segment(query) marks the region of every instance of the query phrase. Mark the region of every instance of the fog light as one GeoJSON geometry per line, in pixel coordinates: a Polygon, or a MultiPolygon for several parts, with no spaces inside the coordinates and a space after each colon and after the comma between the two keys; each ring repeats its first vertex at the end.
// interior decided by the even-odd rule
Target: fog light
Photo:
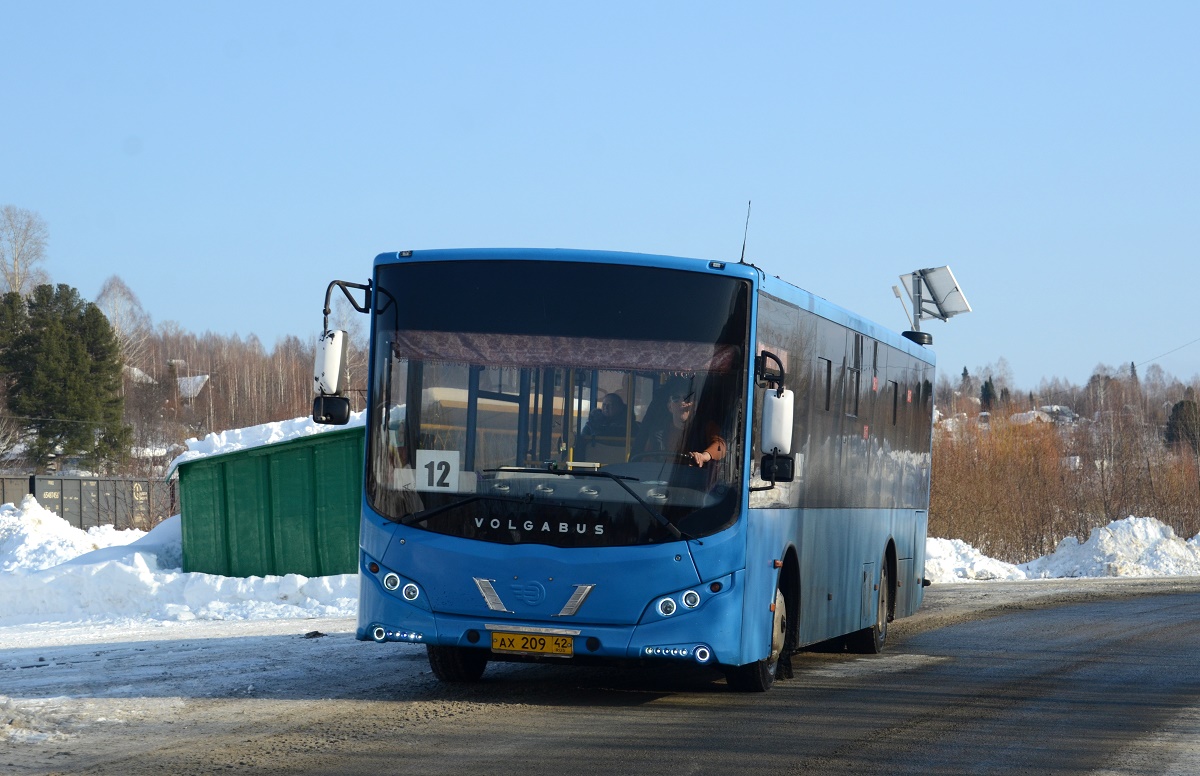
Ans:
{"type": "Polygon", "coordinates": [[[392,591],[396,590],[400,584],[400,580],[397,574],[393,573],[389,573],[383,577],[383,585],[387,590],[392,591]]]}
{"type": "Polygon", "coordinates": [[[686,608],[693,609],[699,605],[701,600],[699,594],[693,590],[689,590],[684,593],[681,599],[683,604],[686,608]]]}
{"type": "Polygon", "coordinates": [[[660,600],[657,606],[659,612],[664,616],[671,616],[676,612],[677,608],[675,601],[671,598],[667,597],[660,600]]]}
{"type": "Polygon", "coordinates": [[[419,595],[419,588],[414,583],[410,583],[405,585],[402,591],[403,598],[408,601],[415,601],[419,595]]]}

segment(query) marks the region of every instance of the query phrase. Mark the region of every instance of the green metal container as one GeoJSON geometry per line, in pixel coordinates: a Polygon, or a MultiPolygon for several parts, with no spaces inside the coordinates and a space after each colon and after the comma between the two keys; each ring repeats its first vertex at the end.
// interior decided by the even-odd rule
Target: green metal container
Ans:
{"type": "Polygon", "coordinates": [[[239,577],[296,574],[312,577],[357,572],[358,537],[363,475],[364,428],[360,426],[317,434],[270,445],[188,461],[178,465],[184,571],[239,577]]]}

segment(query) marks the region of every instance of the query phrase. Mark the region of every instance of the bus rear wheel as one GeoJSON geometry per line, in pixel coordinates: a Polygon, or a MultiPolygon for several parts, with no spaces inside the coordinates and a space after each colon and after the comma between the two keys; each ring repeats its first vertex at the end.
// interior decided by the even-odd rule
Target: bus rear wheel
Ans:
{"type": "Polygon", "coordinates": [[[787,618],[786,601],[781,591],[776,589],[770,653],[766,658],[746,665],[729,667],[725,669],[727,684],[737,692],[764,692],[770,689],[776,679],[787,639],[787,618]]]}
{"type": "Polygon", "coordinates": [[[882,652],[886,641],[892,593],[886,555],[882,561],[878,587],[877,604],[875,614],[875,620],[872,626],[850,634],[846,638],[847,649],[851,652],[862,654],[878,654],[882,652]]]}
{"type": "Polygon", "coordinates": [[[488,652],[484,650],[450,646],[440,646],[427,644],[427,654],[431,668],[435,676],[442,682],[459,683],[475,682],[480,679],[487,665],[489,658],[488,652]]]}

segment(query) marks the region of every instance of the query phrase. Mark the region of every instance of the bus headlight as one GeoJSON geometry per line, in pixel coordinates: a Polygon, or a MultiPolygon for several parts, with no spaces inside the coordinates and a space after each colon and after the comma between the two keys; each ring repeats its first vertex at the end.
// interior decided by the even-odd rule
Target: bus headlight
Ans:
{"type": "Polygon", "coordinates": [[[693,609],[700,605],[701,599],[699,593],[693,590],[689,590],[682,594],[681,600],[684,606],[689,609],[693,609]]]}
{"type": "Polygon", "coordinates": [[[405,600],[411,602],[416,600],[419,596],[419,589],[417,585],[413,583],[408,583],[403,589],[401,594],[405,600]]]}
{"type": "Polygon", "coordinates": [[[677,606],[674,600],[668,596],[659,600],[657,607],[660,614],[666,617],[673,615],[677,611],[677,606]]]}

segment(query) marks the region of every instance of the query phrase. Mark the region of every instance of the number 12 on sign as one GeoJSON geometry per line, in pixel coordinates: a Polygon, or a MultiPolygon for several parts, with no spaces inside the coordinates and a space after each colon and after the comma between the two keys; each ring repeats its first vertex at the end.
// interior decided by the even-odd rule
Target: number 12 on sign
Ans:
{"type": "Polygon", "coordinates": [[[437,491],[458,492],[460,469],[458,451],[428,450],[416,450],[416,491],[437,491]]]}

